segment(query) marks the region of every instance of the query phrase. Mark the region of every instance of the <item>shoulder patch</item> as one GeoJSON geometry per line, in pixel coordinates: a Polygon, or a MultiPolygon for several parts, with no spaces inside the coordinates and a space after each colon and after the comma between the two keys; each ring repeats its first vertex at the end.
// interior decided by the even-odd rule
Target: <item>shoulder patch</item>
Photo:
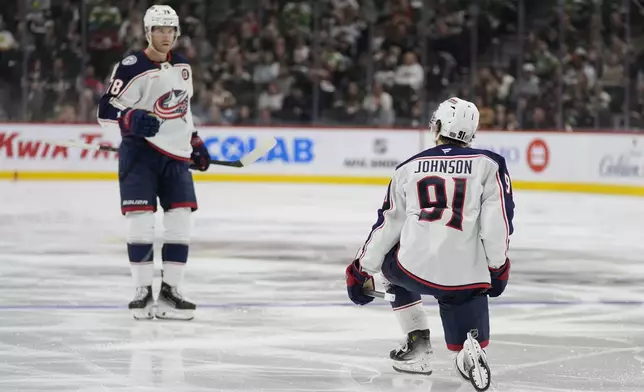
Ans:
{"type": "Polygon", "coordinates": [[[135,55],[131,55],[129,56],[128,56],[122,60],[121,64],[126,66],[135,64],[137,62],[137,58],[135,55]]]}

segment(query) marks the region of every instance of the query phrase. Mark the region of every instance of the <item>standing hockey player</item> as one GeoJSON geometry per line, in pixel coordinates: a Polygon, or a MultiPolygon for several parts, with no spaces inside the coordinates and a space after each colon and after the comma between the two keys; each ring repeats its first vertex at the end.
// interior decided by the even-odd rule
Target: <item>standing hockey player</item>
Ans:
{"type": "Polygon", "coordinates": [[[389,185],[382,208],[378,212],[378,219],[356,259],[345,269],[349,299],[361,306],[374,300],[362,292],[365,285],[373,284],[372,275],[381,272],[390,291],[396,295],[392,306],[403,331],[407,335],[405,344],[390,353],[394,369],[402,372],[430,374],[432,350],[428,322],[422,309],[421,294],[434,296],[438,300],[447,347],[453,354],[458,373],[481,392],[489,388],[491,377],[484,349],[489,343],[488,296],[497,297],[505,290],[511,266],[507,254],[514,210],[511,183],[504,158],[490,151],[470,148],[470,144],[478,127],[479,112],[473,103],[457,98],[451,98],[439,106],[430,123],[431,130],[435,135],[436,146],[417,154],[398,166],[389,185]]]}
{"type": "Polygon", "coordinates": [[[132,276],[136,287],[135,297],[128,305],[135,319],[166,318],[192,320],[196,305],[186,300],[179,291],[187,261],[191,226],[191,213],[197,209],[197,204],[192,176],[189,169],[208,170],[210,159],[208,152],[194,127],[190,107],[190,100],[193,94],[192,69],[185,58],[170,51],[180,34],[179,17],[170,6],[154,5],[145,12],[143,23],[149,46],[144,50],[128,56],[115,66],[108,89],[101,99],[98,111],[98,121],[104,127],[120,130],[122,139],[119,149],[119,181],[121,200],[121,210],[127,221],[127,247],[132,276]],[[153,272],[154,213],[157,209],[157,196],[164,211],[164,242],[162,250],[163,269],[161,289],[156,307],[152,294],[153,272]]]}

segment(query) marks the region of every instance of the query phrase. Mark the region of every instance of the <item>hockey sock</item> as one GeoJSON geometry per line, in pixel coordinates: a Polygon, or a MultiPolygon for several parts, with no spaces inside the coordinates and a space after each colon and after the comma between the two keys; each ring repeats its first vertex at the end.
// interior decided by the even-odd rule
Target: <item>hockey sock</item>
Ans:
{"type": "Polygon", "coordinates": [[[163,281],[172,286],[178,286],[183,282],[184,270],[187,260],[189,247],[185,244],[179,244],[165,243],[162,249],[163,271],[163,281]]]}
{"type": "Polygon", "coordinates": [[[136,287],[147,286],[152,286],[154,271],[153,256],[153,244],[128,244],[127,245],[130,264],[131,274],[136,287]]]}
{"type": "Polygon", "coordinates": [[[424,330],[429,329],[429,324],[425,313],[422,306],[422,302],[419,301],[407,307],[396,309],[394,311],[400,326],[404,334],[407,334],[416,330],[424,330]]]}

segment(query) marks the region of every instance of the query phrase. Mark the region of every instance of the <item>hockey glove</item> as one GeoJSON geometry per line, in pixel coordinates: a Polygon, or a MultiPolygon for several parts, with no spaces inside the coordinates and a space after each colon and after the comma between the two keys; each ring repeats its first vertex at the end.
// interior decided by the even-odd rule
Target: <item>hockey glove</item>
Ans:
{"type": "Polygon", "coordinates": [[[362,271],[358,260],[354,260],[346,269],[346,279],[348,295],[352,302],[358,305],[365,305],[373,301],[374,298],[364,294],[363,290],[365,285],[369,283],[373,284],[373,277],[365,272],[362,271]]]}
{"type": "Polygon", "coordinates": [[[196,170],[202,171],[206,171],[210,164],[210,156],[208,151],[202,139],[198,135],[196,131],[192,133],[191,143],[193,150],[191,154],[191,163],[190,168],[196,170]]]}
{"type": "Polygon", "coordinates": [[[153,113],[140,109],[128,109],[123,111],[118,121],[122,136],[152,137],[158,133],[160,125],[159,121],[153,113]]]}
{"type": "Polygon", "coordinates": [[[492,287],[488,291],[488,295],[491,297],[497,297],[501,295],[504,291],[507,285],[509,277],[510,267],[510,261],[507,257],[505,263],[501,267],[497,269],[489,268],[491,279],[491,283],[492,287]]]}

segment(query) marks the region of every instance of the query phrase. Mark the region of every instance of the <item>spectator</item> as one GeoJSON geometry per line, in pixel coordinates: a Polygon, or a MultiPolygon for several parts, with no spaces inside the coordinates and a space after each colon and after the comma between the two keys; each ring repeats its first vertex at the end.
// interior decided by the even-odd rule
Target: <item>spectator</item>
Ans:
{"type": "Polygon", "coordinates": [[[549,129],[553,126],[548,120],[545,110],[541,107],[537,107],[533,109],[532,116],[527,120],[524,128],[531,130],[540,130],[549,129]]]}
{"type": "Polygon", "coordinates": [[[516,115],[513,113],[508,113],[507,118],[507,120],[503,129],[504,129],[508,131],[516,131],[520,129],[521,127],[517,120],[516,115]]]}
{"type": "Polygon", "coordinates": [[[335,102],[334,105],[335,110],[334,120],[341,123],[348,122],[355,122],[359,120],[363,120],[364,118],[362,110],[362,100],[358,86],[355,82],[350,82],[347,89],[345,96],[335,102]]]}
{"type": "Polygon", "coordinates": [[[292,59],[295,64],[307,64],[309,60],[310,56],[310,48],[307,44],[302,34],[296,36],[295,43],[292,52],[292,59]]]}
{"type": "Polygon", "coordinates": [[[283,103],[283,109],[279,114],[280,119],[285,122],[305,123],[311,120],[311,104],[307,102],[304,96],[304,92],[299,88],[293,88],[290,93],[285,99],[283,103]]]}
{"type": "Polygon", "coordinates": [[[222,111],[234,108],[236,102],[235,98],[231,92],[226,90],[223,86],[221,82],[215,82],[214,89],[211,98],[212,104],[217,106],[222,111]]]}
{"type": "Polygon", "coordinates": [[[403,64],[397,67],[395,75],[395,83],[399,85],[408,86],[417,91],[422,86],[424,79],[424,71],[422,67],[418,62],[416,56],[413,52],[407,52],[404,56],[403,64]]]}
{"type": "Polygon", "coordinates": [[[279,62],[275,61],[273,53],[270,51],[264,51],[261,55],[260,62],[254,67],[253,76],[253,82],[260,85],[268,84],[277,78],[279,74],[280,68],[279,62]]]}
{"type": "Polygon", "coordinates": [[[28,77],[28,89],[29,93],[28,98],[28,118],[32,121],[44,121],[46,117],[44,104],[45,100],[45,91],[46,81],[45,76],[42,71],[42,64],[40,60],[36,59],[33,64],[33,68],[28,77]]]}
{"type": "Polygon", "coordinates": [[[2,19],[0,14],[0,52],[9,51],[13,49],[17,49],[19,46],[12,32],[7,29],[3,19],[2,19]]]}
{"type": "Polygon", "coordinates": [[[500,104],[496,106],[493,128],[498,129],[502,129],[500,130],[506,129],[506,125],[508,124],[509,118],[506,107],[505,106],[500,104]]]}
{"type": "Polygon", "coordinates": [[[486,128],[488,129],[493,127],[495,122],[495,113],[493,109],[485,103],[483,97],[478,96],[475,103],[479,109],[480,116],[479,123],[482,128],[486,128]]]}
{"type": "MultiPolygon", "coordinates": [[[[193,71],[195,120],[204,123],[261,123],[331,121],[352,124],[423,126],[424,107],[456,93],[480,104],[482,126],[517,130],[517,112],[525,127],[554,128],[559,117],[569,129],[600,126],[613,127],[623,121],[627,91],[630,95],[632,124],[640,124],[644,89],[636,82],[644,61],[638,15],[633,11],[629,30],[618,2],[566,2],[563,19],[564,35],[559,37],[559,10],[544,3],[538,7],[526,2],[532,14],[524,26],[523,57],[517,57],[515,1],[480,2],[476,22],[466,1],[431,0],[431,7],[423,7],[424,2],[404,0],[323,0],[317,3],[304,0],[266,0],[221,6],[220,2],[171,2],[180,15],[182,34],[174,49],[189,57],[193,71]],[[470,78],[471,55],[477,55],[477,77],[470,78]],[[625,35],[630,29],[633,46],[627,47],[625,35]],[[629,77],[633,89],[624,89],[629,77]],[[515,75],[518,63],[524,68],[515,75]],[[478,40],[469,41],[475,32],[478,40]],[[561,77],[563,94],[559,94],[561,77]]],[[[87,0],[86,26],[82,25],[79,1],[27,2],[25,19],[13,19],[19,9],[17,0],[7,0],[0,24],[0,80],[1,118],[18,114],[21,101],[26,101],[26,120],[94,121],[96,99],[114,66],[128,52],[145,48],[146,43],[141,21],[143,12],[153,1],[87,0]],[[81,31],[87,31],[87,42],[81,42],[81,31]],[[18,99],[22,91],[22,79],[27,95],[18,99]],[[23,65],[29,70],[23,79],[23,65]]]]}
{"type": "Polygon", "coordinates": [[[262,109],[264,110],[260,110],[260,114],[259,119],[257,124],[260,125],[268,125],[272,124],[272,115],[270,110],[268,109],[262,109]]]}
{"type": "Polygon", "coordinates": [[[74,123],[78,121],[76,112],[75,105],[71,103],[66,103],[61,107],[55,122],[64,123],[74,123]]]}
{"type": "Polygon", "coordinates": [[[379,83],[375,83],[371,92],[371,93],[366,96],[363,102],[362,107],[374,125],[381,126],[393,126],[395,119],[395,114],[393,108],[393,103],[391,95],[385,91],[379,83]]]}
{"type": "Polygon", "coordinates": [[[272,112],[277,112],[281,110],[283,105],[284,96],[279,90],[275,83],[270,83],[267,89],[261,93],[259,97],[257,106],[259,110],[268,110],[272,112]]]}
{"type": "Polygon", "coordinates": [[[532,63],[527,63],[523,65],[524,77],[521,81],[520,79],[517,89],[517,94],[524,97],[531,98],[538,96],[540,93],[540,80],[536,73],[536,68],[532,63]]]}
{"type": "Polygon", "coordinates": [[[118,61],[122,56],[122,48],[118,38],[119,31],[122,21],[121,13],[118,7],[114,5],[108,0],[95,0],[93,6],[91,6],[88,18],[88,33],[89,37],[88,48],[94,60],[94,64],[96,68],[96,72],[99,77],[105,77],[110,71],[110,65],[118,61]]]}
{"type": "Polygon", "coordinates": [[[145,37],[145,33],[141,23],[142,19],[142,14],[137,10],[135,9],[130,12],[129,17],[121,24],[118,33],[118,42],[120,47],[124,49],[125,52],[132,52],[144,49],[147,42],[145,37]]]}
{"type": "Polygon", "coordinates": [[[253,124],[253,120],[251,117],[251,112],[249,107],[247,106],[241,106],[237,117],[235,121],[235,125],[248,125],[253,124]]]}

